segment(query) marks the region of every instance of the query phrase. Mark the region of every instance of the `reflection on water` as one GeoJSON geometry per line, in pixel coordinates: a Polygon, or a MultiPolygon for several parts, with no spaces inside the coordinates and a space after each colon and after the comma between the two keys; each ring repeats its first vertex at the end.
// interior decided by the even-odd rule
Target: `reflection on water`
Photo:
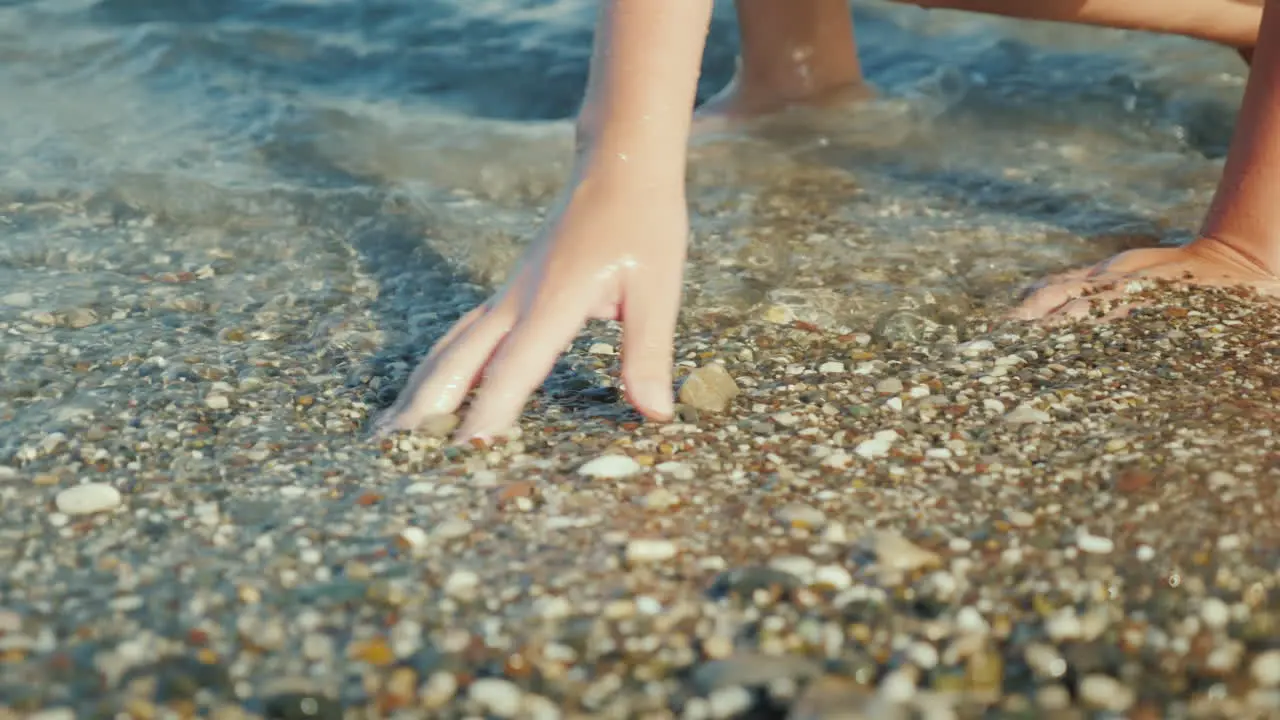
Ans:
{"type": "MultiPolygon", "coordinates": [[[[8,206],[0,252],[0,286],[30,290],[0,313],[83,304],[139,272],[194,271],[213,262],[227,274],[219,308],[369,279],[404,313],[444,291],[445,265],[482,287],[501,277],[565,177],[572,116],[584,85],[594,0],[182,0],[10,0],[0,10],[0,207],[8,206]]],[[[707,138],[693,149],[693,200],[698,238],[690,259],[691,304],[741,306],[784,298],[827,321],[855,322],[887,298],[929,290],[973,299],[1009,290],[1011,280],[1098,256],[1114,246],[1176,237],[1193,227],[1211,192],[1242,85],[1243,67],[1233,53],[1187,40],[1023,23],[859,2],[856,14],[866,70],[883,95],[864,107],[820,117],[786,116],[758,128],[750,137],[707,138]]],[[[701,80],[704,98],[726,81],[734,56],[732,14],[720,8],[701,80]]]]}

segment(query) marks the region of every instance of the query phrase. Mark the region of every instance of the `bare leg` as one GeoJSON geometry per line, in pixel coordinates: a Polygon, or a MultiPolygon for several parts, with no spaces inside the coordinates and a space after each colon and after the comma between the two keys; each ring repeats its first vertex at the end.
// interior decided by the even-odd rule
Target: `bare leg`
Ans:
{"type": "Polygon", "coordinates": [[[1262,12],[1261,2],[1257,0],[893,0],[897,2],[928,8],[970,11],[1035,20],[1070,22],[1089,25],[1181,35],[1241,49],[1252,48],[1256,41],[1262,12]]]}
{"type": "Polygon", "coordinates": [[[699,109],[700,117],[716,116],[738,118],[776,111],[791,105],[812,105],[833,104],[869,96],[870,92],[863,79],[853,32],[853,23],[847,0],[736,0],[741,48],[738,71],[729,86],[699,109]]]}

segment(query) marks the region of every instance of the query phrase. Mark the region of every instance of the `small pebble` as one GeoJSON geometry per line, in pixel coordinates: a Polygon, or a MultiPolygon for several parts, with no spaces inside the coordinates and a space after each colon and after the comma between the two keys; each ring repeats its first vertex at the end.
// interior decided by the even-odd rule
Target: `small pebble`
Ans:
{"type": "Polygon", "coordinates": [[[509,681],[498,678],[482,678],[474,681],[470,686],[468,692],[469,699],[490,714],[499,718],[512,718],[520,712],[522,703],[522,691],[515,685],[509,681]]]}
{"type": "Polygon", "coordinates": [[[1250,666],[1250,673],[1257,684],[1262,687],[1267,688],[1280,687],[1280,650],[1268,650],[1257,655],[1253,660],[1250,666]]]}
{"type": "Polygon", "coordinates": [[[734,379],[720,363],[712,363],[696,369],[687,376],[679,388],[678,397],[681,402],[698,410],[714,413],[724,412],[741,391],[734,379]]]}
{"type": "Polygon", "coordinates": [[[641,563],[658,562],[670,559],[677,554],[677,546],[673,542],[663,539],[636,538],[629,541],[624,552],[628,563],[641,563]]]}
{"type": "Polygon", "coordinates": [[[114,486],[104,483],[87,483],[62,490],[55,498],[55,505],[60,512],[70,516],[91,514],[108,511],[114,509],[122,504],[122,495],[114,486]]]}
{"type": "Polygon", "coordinates": [[[625,455],[609,454],[600,456],[589,461],[578,469],[579,473],[590,477],[612,479],[628,477],[643,472],[644,468],[634,459],[625,455]]]}

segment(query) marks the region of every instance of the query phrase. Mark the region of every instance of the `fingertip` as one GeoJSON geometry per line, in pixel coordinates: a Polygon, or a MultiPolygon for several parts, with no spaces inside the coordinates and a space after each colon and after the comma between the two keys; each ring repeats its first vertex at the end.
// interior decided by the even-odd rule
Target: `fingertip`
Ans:
{"type": "Polygon", "coordinates": [[[627,399],[641,414],[650,419],[664,422],[671,420],[674,416],[674,397],[671,391],[656,383],[636,388],[628,386],[627,399]]]}

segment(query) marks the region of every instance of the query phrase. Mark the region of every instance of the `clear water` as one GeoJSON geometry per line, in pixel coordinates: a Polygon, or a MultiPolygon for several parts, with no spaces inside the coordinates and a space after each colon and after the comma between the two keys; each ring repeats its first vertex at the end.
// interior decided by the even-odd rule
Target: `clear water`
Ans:
{"type": "MultiPolygon", "coordinates": [[[[410,356],[448,321],[434,310],[481,294],[505,273],[564,179],[574,113],[585,79],[595,0],[0,0],[0,322],[12,328],[43,313],[87,306],[114,323],[79,353],[121,350],[146,358],[196,316],[211,336],[245,314],[304,309],[304,327],[282,327],[279,336],[316,344],[368,308],[378,308],[381,325],[343,347],[373,352],[396,337],[410,356]],[[155,282],[181,273],[196,273],[200,282],[155,282]]],[[[864,107],[818,117],[783,119],[750,135],[702,139],[691,152],[696,238],[689,269],[689,306],[753,311],[779,302],[816,321],[858,325],[901,297],[928,291],[967,306],[1007,302],[1021,283],[1063,266],[1097,259],[1126,244],[1178,239],[1194,229],[1213,189],[1243,83],[1244,65],[1229,51],[1185,39],[1027,23],[860,1],[855,12],[865,67],[882,96],[864,107]]],[[[735,53],[732,7],[719,7],[702,80],[704,98],[728,80],[735,53]]],[[[13,362],[39,345],[13,341],[0,357],[13,362]]]]}

